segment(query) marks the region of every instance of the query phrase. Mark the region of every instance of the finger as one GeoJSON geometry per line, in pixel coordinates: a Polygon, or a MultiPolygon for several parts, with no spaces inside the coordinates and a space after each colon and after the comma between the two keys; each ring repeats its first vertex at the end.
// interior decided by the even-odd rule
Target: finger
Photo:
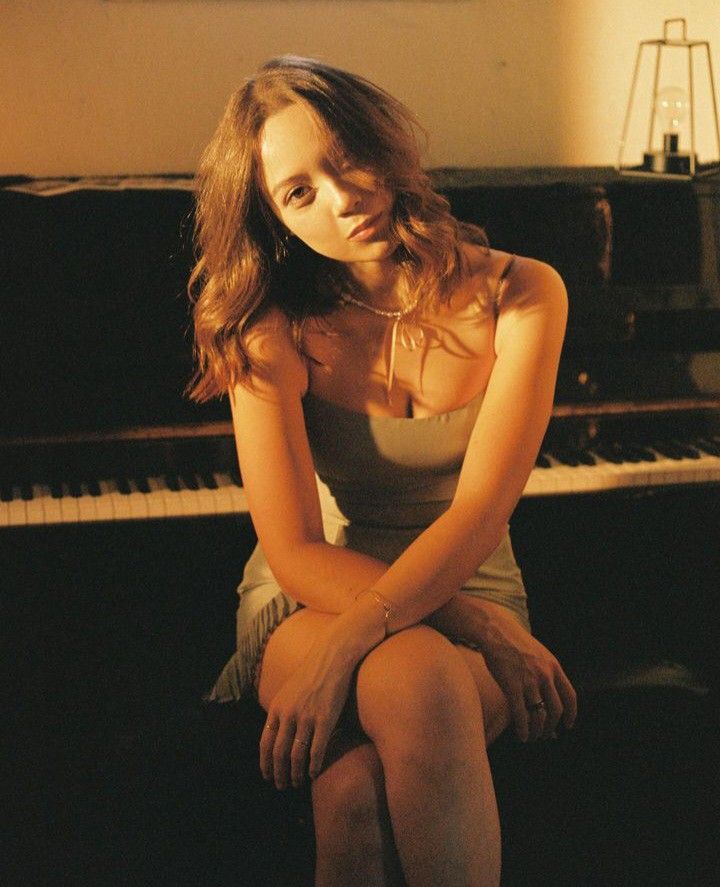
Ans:
{"type": "Polygon", "coordinates": [[[306,769],[306,764],[312,740],[312,727],[306,727],[297,729],[293,742],[290,755],[291,780],[294,787],[299,787],[303,780],[306,769]]]}
{"type": "Polygon", "coordinates": [[[529,741],[535,741],[541,738],[544,733],[546,718],[546,707],[542,707],[529,712],[528,726],[529,741]]]}
{"type": "Polygon", "coordinates": [[[542,696],[546,705],[546,718],[544,728],[544,737],[548,736],[554,732],[563,713],[563,703],[552,679],[543,682],[542,691],[542,696]]]}
{"type": "Polygon", "coordinates": [[[321,772],[331,733],[330,725],[326,722],[320,720],[315,726],[315,730],[312,743],[310,749],[309,774],[311,779],[315,779],[321,772]]]}
{"type": "Polygon", "coordinates": [[[290,754],[296,730],[295,720],[289,719],[281,723],[275,741],[272,757],[273,776],[276,787],[281,790],[286,788],[288,784],[290,765],[290,754]]]}
{"type": "Polygon", "coordinates": [[[575,722],[577,715],[577,697],[576,692],[572,684],[561,668],[556,679],[557,688],[563,704],[563,725],[568,729],[572,728],[575,722]]]}
{"type": "Polygon", "coordinates": [[[279,725],[277,719],[269,714],[261,734],[260,743],[260,769],[264,779],[268,780],[272,778],[272,754],[279,725]]]}
{"type": "Polygon", "coordinates": [[[528,714],[528,730],[529,740],[534,741],[540,738],[543,733],[547,716],[547,710],[545,701],[538,687],[527,687],[525,691],[525,707],[528,714]]]}
{"type": "Polygon", "coordinates": [[[516,733],[521,742],[527,742],[529,737],[529,718],[522,693],[518,691],[510,694],[507,696],[516,733]]]}

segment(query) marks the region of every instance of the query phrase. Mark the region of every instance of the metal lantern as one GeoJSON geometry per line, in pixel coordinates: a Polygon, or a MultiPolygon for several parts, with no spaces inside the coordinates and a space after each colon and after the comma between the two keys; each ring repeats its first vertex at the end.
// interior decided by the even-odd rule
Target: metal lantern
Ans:
{"type": "Polygon", "coordinates": [[[640,41],[638,48],[629,99],[620,143],[617,169],[622,174],[686,179],[720,172],[720,130],[709,42],[687,40],[687,27],[685,18],[665,19],[662,39],[640,41]],[[655,47],[654,70],[651,89],[651,104],[646,146],[641,165],[623,166],[623,159],[630,126],[638,117],[639,112],[636,96],[643,53],[646,47],[655,47]],[[701,124],[710,125],[710,105],[713,113],[716,160],[700,164],[697,157],[696,134],[698,119],[696,106],[699,82],[695,75],[693,50],[698,50],[701,58],[703,46],[705,50],[706,70],[706,87],[710,97],[703,102],[701,124]],[[668,85],[667,61],[675,62],[673,74],[675,82],[668,85]],[[681,24],[682,37],[669,37],[670,26],[681,24]],[[686,53],[685,58],[678,58],[678,53],[686,53]]]}

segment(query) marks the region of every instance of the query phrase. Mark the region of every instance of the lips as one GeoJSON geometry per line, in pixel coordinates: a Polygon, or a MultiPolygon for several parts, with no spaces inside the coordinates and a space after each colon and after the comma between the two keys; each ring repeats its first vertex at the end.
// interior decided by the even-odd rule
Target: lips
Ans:
{"type": "Polygon", "coordinates": [[[357,238],[365,232],[370,233],[369,229],[374,228],[377,224],[382,216],[382,212],[368,218],[353,228],[348,236],[350,240],[357,238]]]}

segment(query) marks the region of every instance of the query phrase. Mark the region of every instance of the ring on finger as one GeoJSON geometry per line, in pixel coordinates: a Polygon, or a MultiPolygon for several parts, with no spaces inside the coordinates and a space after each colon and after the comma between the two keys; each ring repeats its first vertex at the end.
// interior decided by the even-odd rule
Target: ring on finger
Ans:
{"type": "Polygon", "coordinates": [[[526,708],[528,712],[535,713],[542,711],[546,708],[546,703],[542,699],[532,703],[526,703],[526,708]]]}

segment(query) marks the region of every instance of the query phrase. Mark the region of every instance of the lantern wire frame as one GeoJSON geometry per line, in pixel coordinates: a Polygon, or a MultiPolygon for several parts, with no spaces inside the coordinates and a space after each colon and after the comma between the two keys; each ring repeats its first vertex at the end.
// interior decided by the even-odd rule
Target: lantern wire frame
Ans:
{"type": "Polygon", "coordinates": [[[626,111],[619,148],[617,169],[620,174],[627,175],[679,179],[685,180],[697,177],[717,174],[720,170],[720,129],[713,71],[709,45],[708,41],[688,40],[686,18],[673,18],[664,20],[663,39],[658,39],[641,41],[637,51],[630,94],[626,111]],[[660,75],[662,50],[667,47],[683,47],[688,49],[688,81],[690,124],[690,143],[689,174],[673,173],[646,170],[636,166],[623,166],[622,162],[641,61],[644,48],[656,46],[656,53],[653,84],[653,97],[648,134],[648,152],[652,152],[652,140],[656,111],[655,107],[658,94],[658,87],[660,75]],[[698,165],[696,161],[695,126],[695,105],[693,59],[693,49],[705,47],[707,66],[714,118],[717,154],[718,159],[709,163],[698,165]],[[682,23],[682,38],[671,38],[668,33],[671,24],[682,23]]]}

